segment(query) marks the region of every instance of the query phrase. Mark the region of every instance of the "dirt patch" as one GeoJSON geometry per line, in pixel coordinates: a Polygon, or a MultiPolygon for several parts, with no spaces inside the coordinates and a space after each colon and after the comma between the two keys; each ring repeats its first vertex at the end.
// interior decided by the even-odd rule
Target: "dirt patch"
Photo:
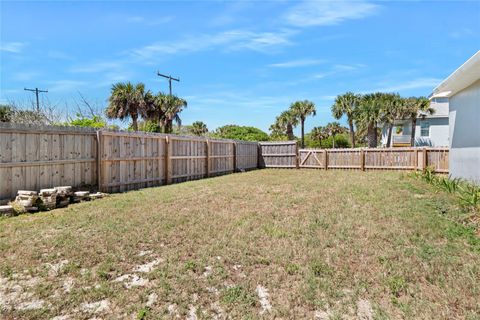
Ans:
{"type": "Polygon", "coordinates": [[[357,319],[360,320],[373,320],[373,311],[370,302],[367,300],[360,299],[357,303],[357,319]]]}
{"type": "Polygon", "coordinates": [[[141,287],[146,286],[149,282],[149,280],[141,277],[135,274],[125,274],[113,280],[115,282],[123,282],[124,287],[128,289],[129,289],[133,287],[141,287]]]}
{"type": "Polygon", "coordinates": [[[273,309],[269,300],[269,295],[268,291],[265,287],[258,285],[256,288],[256,292],[258,296],[260,304],[262,309],[260,312],[260,314],[264,314],[269,312],[273,309]]]}
{"type": "Polygon", "coordinates": [[[134,272],[148,273],[152,271],[153,270],[155,266],[159,265],[159,264],[164,261],[161,259],[157,259],[145,264],[137,266],[134,270],[134,272]]]}
{"type": "Polygon", "coordinates": [[[110,302],[106,299],[100,301],[89,303],[85,303],[80,306],[80,310],[83,312],[96,314],[101,313],[105,313],[109,311],[110,311],[110,302]]]}

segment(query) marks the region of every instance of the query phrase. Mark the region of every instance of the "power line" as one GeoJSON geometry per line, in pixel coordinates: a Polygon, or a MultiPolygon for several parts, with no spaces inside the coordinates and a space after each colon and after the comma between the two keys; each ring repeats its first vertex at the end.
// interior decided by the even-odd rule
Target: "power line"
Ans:
{"type": "Polygon", "coordinates": [[[168,79],[169,83],[169,89],[170,97],[172,94],[172,80],[179,82],[180,82],[180,80],[179,78],[175,78],[169,75],[168,76],[160,73],[157,70],[157,76],[160,76],[168,79]]]}
{"type": "Polygon", "coordinates": [[[48,90],[41,90],[37,88],[33,89],[24,88],[25,91],[28,91],[35,92],[36,96],[36,109],[37,113],[38,113],[40,109],[39,104],[39,93],[48,93],[48,90]]]}

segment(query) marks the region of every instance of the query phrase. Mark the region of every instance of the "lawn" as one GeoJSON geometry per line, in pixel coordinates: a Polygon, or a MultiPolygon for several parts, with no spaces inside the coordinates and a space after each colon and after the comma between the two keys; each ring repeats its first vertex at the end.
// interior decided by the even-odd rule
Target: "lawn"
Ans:
{"type": "Polygon", "coordinates": [[[0,299],[1,319],[28,318],[87,319],[92,317],[153,319],[181,317],[191,319],[230,318],[389,319],[413,318],[432,319],[480,319],[480,242],[473,230],[458,223],[464,213],[454,198],[407,174],[392,172],[321,171],[317,170],[260,170],[113,195],[105,199],[73,205],[68,208],[0,220],[0,299]]]}

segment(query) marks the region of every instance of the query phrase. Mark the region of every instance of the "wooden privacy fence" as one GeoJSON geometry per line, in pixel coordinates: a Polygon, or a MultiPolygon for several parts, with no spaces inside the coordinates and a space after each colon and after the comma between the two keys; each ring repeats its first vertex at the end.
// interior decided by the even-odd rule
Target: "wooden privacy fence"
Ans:
{"type": "Polygon", "coordinates": [[[16,195],[18,190],[37,190],[57,186],[68,185],[78,188],[96,188],[106,192],[116,192],[142,188],[231,173],[235,171],[258,168],[258,143],[250,142],[159,134],[135,133],[61,127],[36,127],[7,124],[0,124],[0,200],[11,199],[16,195]]]}
{"type": "Polygon", "coordinates": [[[1,124],[0,129],[0,200],[14,198],[18,190],[37,190],[57,186],[69,185],[73,186],[88,185],[95,185],[97,181],[97,150],[96,131],[87,129],[81,130],[77,128],[43,127],[33,127],[17,125],[1,124]]]}
{"type": "Polygon", "coordinates": [[[259,145],[260,152],[259,157],[259,168],[294,168],[298,167],[297,157],[298,151],[298,147],[296,141],[281,141],[279,142],[260,142],[259,145]]]}
{"type": "Polygon", "coordinates": [[[107,192],[118,192],[209,177],[234,172],[240,170],[245,170],[257,168],[258,150],[257,143],[240,141],[201,138],[197,137],[186,137],[171,135],[119,132],[98,131],[98,138],[100,150],[98,183],[100,190],[107,192]]]}
{"type": "Polygon", "coordinates": [[[369,147],[364,149],[303,149],[299,150],[299,168],[337,169],[381,170],[422,170],[430,166],[435,172],[442,173],[449,173],[448,157],[449,151],[447,148],[382,148],[374,149],[369,147]]]}
{"type": "Polygon", "coordinates": [[[118,192],[197,179],[257,168],[310,168],[333,169],[386,170],[422,170],[428,166],[441,173],[448,173],[448,148],[340,149],[298,149],[296,141],[268,142],[251,142],[170,135],[110,131],[62,127],[35,127],[0,123],[0,200],[12,199],[20,189],[35,190],[57,186],[68,185],[78,188],[96,188],[106,192],[118,192]]]}

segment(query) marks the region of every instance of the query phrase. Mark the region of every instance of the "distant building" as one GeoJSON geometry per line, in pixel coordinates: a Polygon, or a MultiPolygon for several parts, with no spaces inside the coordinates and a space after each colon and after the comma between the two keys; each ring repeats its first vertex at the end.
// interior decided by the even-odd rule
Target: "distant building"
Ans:
{"type": "MultiPolygon", "coordinates": [[[[448,147],[449,143],[449,102],[447,97],[440,97],[431,99],[431,107],[436,111],[431,115],[419,115],[417,119],[415,131],[415,141],[414,146],[448,147]]],[[[407,120],[396,120],[393,128],[391,144],[392,147],[411,147],[411,141],[412,123],[410,119],[407,120]]],[[[382,145],[387,148],[388,136],[388,126],[384,126],[382,129],[382,145]]]]}
{"type": "Polygon", "coordinates": [[[445,98],[449,98],[449,143],[450,151],[449,160],[450,172],[453,177],[465,178],[480,184],[480,50],[468,60],[433,90],[432,99],[445,98]]]}

